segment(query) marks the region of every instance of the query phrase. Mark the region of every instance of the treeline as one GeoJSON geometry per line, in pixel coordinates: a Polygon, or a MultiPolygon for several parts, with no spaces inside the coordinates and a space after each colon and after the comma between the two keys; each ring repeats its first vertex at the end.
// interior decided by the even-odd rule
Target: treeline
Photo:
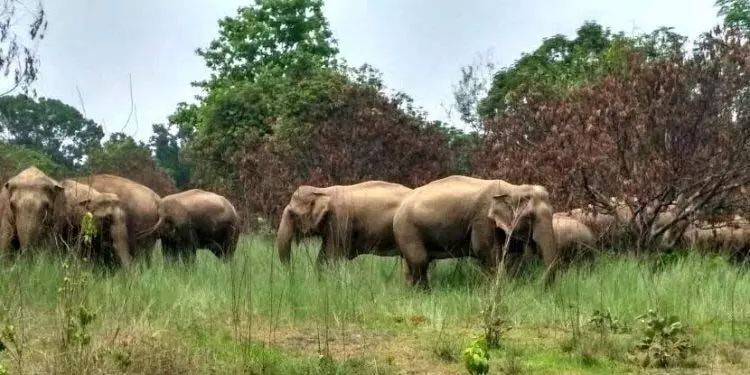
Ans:
{"type": "MultiPolygon", "coordinates": [[[[573,38],[557,35],[544,39],[538,48],[483,80],[479,64],[466,66],[454,91],[456,109],[468,130],[430,119],[405,93],[387,91],[377,70],[369,66],[351,67],[342,59],[322,11],[322,0],[307,0],[290,3],[258,0],[254,5],[240,8],[236,15],[219,20],[219,36],[207,46],[197,50],[211,72],[209,79],[191,83],[203,90],[193,103],[180,103],[166,124],[155,124],[149,142],[137,142],[125,134],[114,134],[105,141],[101,127],[68,105],[52,99],[35,99],[22,95],[0,98],[0,124],[7,138],[1,162],[6,174],[32,162],[52,173],[114,172],[150,186],[160,194],[199,186],[228,196],[253,226],[261,217],[274,226],[292,191],[301,183],[321,186],[382,179],[414,187],[454,173],[548,186],[557,211],[591,205],[610,211],[609,197],[638,197],[628,201],[637,213],[679,201],[681,212],[698,219],[745,213],[744,187],[750,180],[747,111],[750,53],[747,29],[732,8],[719,8],[727,23],[702,35],[693,47],[668,27],[641,35],[618,34],[595,22],[584,22],[573,38]]],[[[638,215],[644,245],[651,239],[648,215],[638,215]]]]}

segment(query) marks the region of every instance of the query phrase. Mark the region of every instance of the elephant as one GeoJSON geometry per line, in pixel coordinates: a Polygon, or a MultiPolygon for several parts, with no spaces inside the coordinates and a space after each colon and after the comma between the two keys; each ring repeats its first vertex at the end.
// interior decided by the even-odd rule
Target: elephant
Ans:
{"type": "Polygon", "coordinates": [[[554,213],[552,222],[559,253],[561,256],[561,261],[566,264],[574,261],[574,258],[583,258],[590,254],[590,250],[596,246],[596,237],[590,228],[582,222],[568,215],[566,211],[562,213],[554,213]]]}
{"type": "Polygon", "coordinates": [[[240,218],[235,208],[228,199],[221,195],[199,189],[192,189],[163,197],[159,202],[158,209],[158,220],[152,229],[161,238],[162,250],[166,260],[173,261],[182,258],[186,261],[193,262],[198,248],[207,248],[218,258],[226,260],[232,258],[237,247],[240,233],[240,218]]]}
{"type": "Polygon", "coordinates": [[[614,214],[604,213],[598,211],[591,205],[585,208],[577,208],[569,211],[554,213],[558,216],[567,216],[580,222],[586,226],[595,236],[597,246],[608,247],[615,245],[618,230],[622,225],[626,225],[633,220],[634,214],[631,208],[622,200],[611,197],[610,202],[614,208],[614,214]]]}
{"type": "Polygon", "coordinates": [[[96,227],[96,234],[92,240],[92,255],[95,260],[109,266],[117,263],[126,269],[130,268],[132,261],[128,240],[127,221],[127,216],[117,195],[112,193],[102,193],[84,184],[67,179],[60,182],[65,192],[67,207],[66,221],[63,226],[61,236],[69,243],[79,242],[82,234],[81,224],[83,215],[89,212],[93,215],[96,227]]]}
{"type": "Polygon", "coordinates": [[[53,247],[57,245],[56,235],[59,231],[59,225],[64,217],[66,209],[66,204],[64,188],[59,182],[48,176],[35,166],[30,166],[11,178],[4,184],[0,193],[0,255],[10,255],[12,250],[24,251],[33,247],[53,247]]]}
{"type": "Polygon", "coordinates": [[[345,258],[351,260],[362,254],[372,254],[380,256],[396,256],[401,254],[395,247],[392,222],[394,213],[401,201],[412,189],[401,184],[377,180],[372,180],[350,185],[336,185],[325,187],[317,187],[306,185],[299,186],[284,209],[277,232],[277,247],[280,260],[283,264],[289,264],[291,256],[291,240],[315,235],[323,236],[316,263],[318,266],[330,260],[345,258]]]}
{"type": "Polygon", "coordinates": [[[552,222],[553,212],[546,188],[540,185],[517,185],[501,180],[489,180],[457,175],[452,175],[416,188],[404,198],[394,215],[393,229],[396,242],[406,263],[406,277],[408,284],[428,289],[427,272],[430,262],[437,259],[467,257],[477,258],[487,271],[494,271],[500,259],[501,249],[508,240],[508,265],[513,265],[524,252],[524,246],[529,245],[540,252],[547,269],[543,278],[548,286],[554,277],[558,258],[558,250],[552,222]]]}
{"type": "Polygon", "coordinates": [[[678,245],[684,245],[705,250],[719,250],[728,251],[732,260],[740,260],[746,258],[750,249],[750,222],[743,218],[735,216],[732,220],[713,224],[702,221],[695,221],[687,226],[682,235],[672,241],[671,246],[678,245]]]}
{"type": "Polygon", "coordinates": [[[112,193],[119,197],[120,203],[126,214],[127,235],[130,251],[134,261],[144,259],[150,266],[152,251],[158,238],[157,234],[150,231],[158,220],[158,203],[161,198],[151,189],[143,185],[123,177],[109,174],[94,174],[94,175],[70,178],[71,180],[85,184],[102,193],[112,193]]]}

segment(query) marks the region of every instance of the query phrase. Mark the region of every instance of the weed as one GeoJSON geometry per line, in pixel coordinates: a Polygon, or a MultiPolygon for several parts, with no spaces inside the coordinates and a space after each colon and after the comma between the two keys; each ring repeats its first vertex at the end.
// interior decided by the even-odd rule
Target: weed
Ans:
{"type": "Polygon", "coordinates": [[[667,317],[660,316],[655,310],[650,309],[647,313],[636,317],[644,326],[641,332],[642,336],[636,345],[636,349],[641,353],[639,360],[640,365],[644,367],[652,366],[657,367],[667,367],[672,366],[686,360],[689,354],[695,350],[691,336],[687,334],[682,323],[675,314],[667,317]]]}
{"type": "Polygon", "coordinates": [[[485,336],[480,335],[472,338],[468,347],[463,350],[462,357],[464,366],[471,375],[487,374],[489,370],[489,357],[487,341],[485,336]]]}
{"type": "Polygon", "coordinates": [[[603,311],[598,310],[594,310],[592,316],[589,320],[589,324],[594,327],[595,330],[601,333],[607,332],[618,333],[623,333],[629,331],[628,327],[618,318],[612,315],[609,310],[603,311]]]}

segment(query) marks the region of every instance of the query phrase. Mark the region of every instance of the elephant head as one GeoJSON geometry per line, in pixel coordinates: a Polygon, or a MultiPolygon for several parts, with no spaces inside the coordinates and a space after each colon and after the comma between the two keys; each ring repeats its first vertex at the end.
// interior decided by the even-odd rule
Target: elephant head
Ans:
{"type": "Polygon", "coordinates": [[[128,267],[131,261],[128,242],[127,217],[119,198],[116,194],[110,193],[99,193],[81,200],[77,204],[79,209],[92,214],[95,219],[97,230],[105,232],[111,237],[116,254],[123,266],[128,267]]]}
{"type": "Polygon", "coordinates": [[[291,255],[291,242],[292,238],[298,239],[302,236],[320,232],[324,220],[330,210],[331,196],[327,191],[311,186],[300,186],[293,195],[289,203],[283,211],[282,218],[277,231],[277,246],[281,262],[285,264],[289,263],[291,255]]]}
{"type": "Polygon", "coordinates": [[[162,236],[173,234],[181,229],[190,224],[190,214],[186,207],[177,200],[166,200],[162,199],[158,205],[158,220],[150,231],[162,236]]]}
{"type": "Polygon", "coordinates": [[[495,222],[495,226],[506,234],[526,243],[533,243],[541,252],[545,263],[548,267],[548,271],[552,270],[551,266],[557,259],[557,245],[553,225],[553,211],[548,201],[548,194],[542,186],[532,186],[527,189],[523,188],[518,191],[513,190],[501,192],[492,196],[492,200],[487,217],[495,222]]]}
{"type": "Polygon", "coordinates": [[[25,249],[34,246],[40,246],[46,234],[55,233],[49,228],[57,224],[62,208],[60,204],[64,204],[64,187],[57,181],[49,177],[37,168],[32,166],[24,170],[7,181],[3,187],[7,192],[10,211],[8,215],[11,221],[21,249],[25,249]]]}

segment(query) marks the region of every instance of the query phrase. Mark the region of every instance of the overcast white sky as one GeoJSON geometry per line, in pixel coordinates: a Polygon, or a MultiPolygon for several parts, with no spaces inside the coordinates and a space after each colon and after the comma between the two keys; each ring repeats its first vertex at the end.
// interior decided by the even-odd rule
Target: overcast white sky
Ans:
{"type": "MultiPolygon", "coordinates": [[[[388,87],[407,92],[436,119],[447,119],[440,103],[451,103],[451,85],[459,79],[461,66],[471,63],[477,53],[489,51],[500,65],[511,64],[522,52],[533,50],[543,38],[558,33],[571,35],[586,20],[594,20],[617,31],[646,32],[663,25],[674,26],[678,32],[693,37],[719,22],[712,0],[636,0],[622,1],[582,0],[477,0],[459,1],[437,0],[328,0],[324,9],[342,54],[351,64],[370,63],[381,71],[388,87]]],[[[250,0],[133,0],[129,1],[47,0],[45,6],[49,16],[48,32],[40,47],[41,75],[35,87],[40,95],[59,99],[81,110],[76,87],[81,93],[87,116],[102,124],[106,132],[123,131],[145,141],[150,135],[152,123],[164,122],[179,101],[191,101],[196,91],[188,83],[208,76],[202,60],[194,54],[195,48],[207,45],[218,33],[218,18],[235,14],[238,6],[249,4],[250,0]],[[137,120],[125,126],[130,110],[129,75],[132,75],[133,94],[137,110],[137,120]]]]}

